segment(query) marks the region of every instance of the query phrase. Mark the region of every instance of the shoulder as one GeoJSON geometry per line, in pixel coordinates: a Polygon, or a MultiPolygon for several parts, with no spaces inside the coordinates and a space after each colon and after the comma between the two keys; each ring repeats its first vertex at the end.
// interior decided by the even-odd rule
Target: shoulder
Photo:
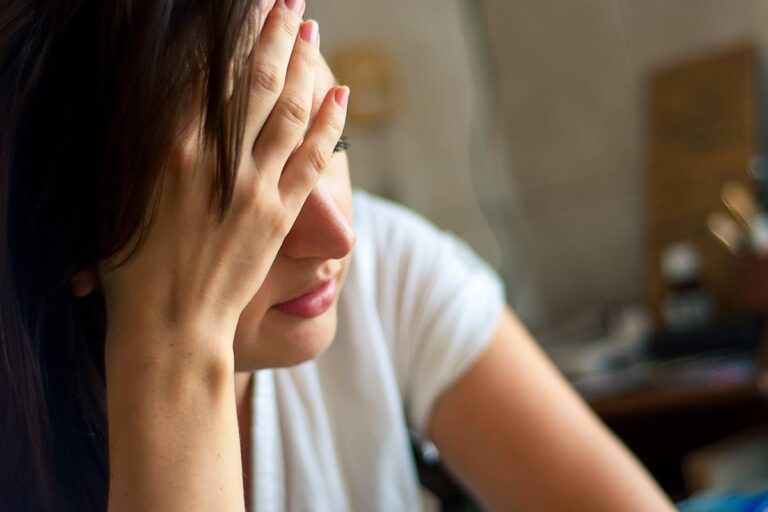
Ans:
{"type": "Polygon", "coordinates": [[[497,280],[496,272],[466,243],[452,233],[441,229],[417,213],[404,206],[357,189],[354,193],[355,227],[358,237],[360,258],[373,259],[372,264],[380,275],[406,275],[423,285],[429,282],[443,284],[458,283],[479,275],[497,280]]]}
{"type": "Polygon", "coordinates": [[[355,227],[364,240],[371,239],[391,242],[402,241],[411,237],[428,236],[437,236],[439,232],[438,228],[417,213],[393,201],[372,195],[360,189],[356,189],[353,194],[355,221],[355,227]]]}
{"type": "MultiPolygon", "coordinates": [[[[461,375],[478,356],[488,341],[504,303],[504,288],[498,274],[464,242],[449,232],[441,230],[421,216],[395,203],[358,191],[355,195],[355,224],[359,244],[352,259],[362,281],[374,298],[376,315],[387,342],[409,423],[415,431],[424,434],[432,406],[437,396],[461,375]]],[[[365,301],[356,300],[354,304],[356,313],[365,301]]]]}

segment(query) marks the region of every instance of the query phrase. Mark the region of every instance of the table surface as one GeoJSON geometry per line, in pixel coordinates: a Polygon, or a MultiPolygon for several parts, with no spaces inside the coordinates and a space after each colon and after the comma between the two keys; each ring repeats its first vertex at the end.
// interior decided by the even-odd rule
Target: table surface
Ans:
{"type": "MultiPolygon", "coordinates": [[[[585,397],[592,408],[603,418],[629,417],[629,416],[707,406],[744,401],[768,401],[768,362],[762,344],[760,349],[751,355],[747,366],[743,353],[739,361],[721,359],[715,364],[703,357],[699,362],[699,368],[694,368],[695,360],[691,359],[693,363],[670,368],[650,376],[634,388],[620,387],[616,392],[584,393],[585,397]]],[[[617,381],[622,378],[619,374],[617,381]]]]}

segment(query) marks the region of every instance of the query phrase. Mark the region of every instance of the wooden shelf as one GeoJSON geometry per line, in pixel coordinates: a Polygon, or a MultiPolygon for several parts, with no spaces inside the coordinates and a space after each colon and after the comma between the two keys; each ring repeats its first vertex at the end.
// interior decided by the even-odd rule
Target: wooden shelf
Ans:
{"type": "Polygon", "coordinates": [[[605,420],[642,415],[663,413],[667,411],[678,411],[700,407],[708,407],[735,402],[768,400],[761,391],[757,379],[747,382],[724,385],[720,384],[692,386],[669,386],[652,388],[628,392],[610,396],[602,397],[589,401],[590,406],[605,420]]]}

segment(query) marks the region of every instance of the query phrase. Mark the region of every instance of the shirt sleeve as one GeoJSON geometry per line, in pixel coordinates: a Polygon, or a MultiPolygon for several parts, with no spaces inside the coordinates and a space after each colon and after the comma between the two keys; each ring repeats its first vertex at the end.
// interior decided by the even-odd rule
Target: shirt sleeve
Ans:
{"type": "Polygon", "coordinates": [[[384,320],[393,322],[389,327],[393,357],[409,427],[419,436],[426,437],[427,425],[435,402],[443,392],[470,368],[488,343],[505,302],[503,284],[497,273],[464,242],[451,234],[440,230],[414,213],[396,205],[378,200],[380,212],[376,215],[381,304],[387,311],[384,320]]]}

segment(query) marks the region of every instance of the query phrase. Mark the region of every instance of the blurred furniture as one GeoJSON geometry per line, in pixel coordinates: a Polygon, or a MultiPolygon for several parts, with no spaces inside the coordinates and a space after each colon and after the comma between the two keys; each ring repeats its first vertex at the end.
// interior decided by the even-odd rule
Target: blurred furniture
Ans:
{"type": "Polygon", "coordinates": [[[738,304],[733,298],[736,281],[733,277],[733,259],[707,232],[707,218],[711,212],[726,211],[721,201],[721,189],[726,182],[734,181],[751,188],[747,170],[749,162],[758,151],[758,119],[759,103],[755,50],[748,45],[659,71],[651,79],[649,86],[649,156],[648,183],[650,304],[658,319],[666,287],[661,271],[660,256],[669,245],[684,241],[692,243],[701,255],[703,280],[712,293],[721,312],[730,314],[738,304]]]}
{"type": "Polygon", "coordinates": [[[687,455],[682,463],[687,489],[694,493],[700,492],[707,493],[744,493],[765,492],[768,488],[768,427],[755,428],[695,450],[687,455]]]}
{"type": "Polygon", "coordinates": [[[765,355],[768,344],[764,337],[756,351],[730,357],[717,356],[711,364],[701,356],[694,371],[672,365],[668,375],[661,374],[641,387],[587,398],[593,409],[630,448],[646,466],[670,496],[677,500],[688,496],[693,489],[687,489],[683,471],[684,461],[688,453],[759,425],[768,424],[768,366],[765,355]]]}

